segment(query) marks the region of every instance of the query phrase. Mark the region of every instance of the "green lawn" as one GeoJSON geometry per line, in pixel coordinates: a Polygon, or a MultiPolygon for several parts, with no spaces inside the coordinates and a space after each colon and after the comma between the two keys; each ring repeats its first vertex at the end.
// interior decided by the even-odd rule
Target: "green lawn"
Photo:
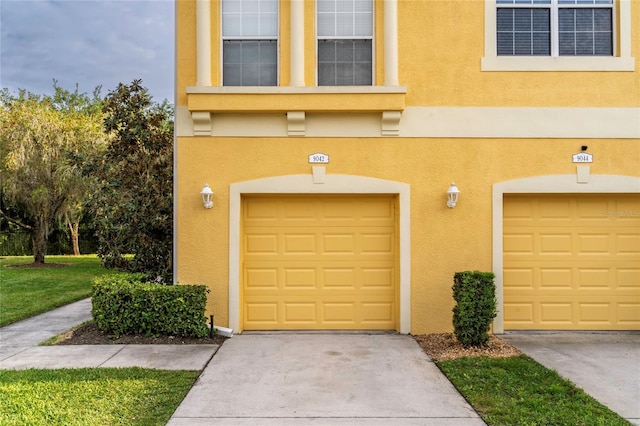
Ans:
{"type": "Polygon", "coordinates": [[[605,425],[609,426],[622,425],[631,425],[627,421],[551,370],[547,369],[529,357],[522,355],[509,358],[490,358],[486,357],[462,358],[454,360],[438,361],[437,364],[453,384],[489,425],[558,425],[587,426],[605,425]]]}
{"type": "Polygon", "coordinates": [[[0,425],[165,425],[199,375],[198,371],[164,371],[135,368],[117,369],[95,369],[27,370],[22,371],[0,370],[0,425]]]}
{"type": "Polygon", "coordinates": [[[20,267],[13,268],[6,265],[25,264],[32,263],[32,256],[5,257],[0,259],[0,327],[90,296],[93,278],[98,275],[113,272],[100,266],[100,261],[94,254],[85,256],[46,256],[46,263],[60,263],[70,265],[66,267],[29,268],[20,267]]]}

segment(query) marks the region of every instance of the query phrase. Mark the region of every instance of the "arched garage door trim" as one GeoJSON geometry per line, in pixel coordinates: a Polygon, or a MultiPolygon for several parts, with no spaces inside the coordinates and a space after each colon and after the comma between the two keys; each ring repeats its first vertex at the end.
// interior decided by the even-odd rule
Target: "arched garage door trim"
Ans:
{"type": "Polygon", "coordinates": [[[242,194],[396,194],[399,198],[399,257],[400,315],[400,333],[406,334],[411,332],[410,315],[410,282],[410,185],[405,183],[352,175],[326,174],[320,183],[314,182],[313,176],[309,175],[286,175],[230,184],[229,217],[230,224],[229,245],[229,324],[235,330],[239,330],[241,325],[240,294],[240,266],[241,202],[242,194]]]}
{"type": "Polygon", "coordinates": [[[504,194],[555,194],[559,193],[576,194],[605,193],[640,193],[640,178],[636,177],[615,175],[590,175],[588,183],[578,183],[575,173],[564,175],[554,175],[540,176],[507,181],[494,184],[493,189],[493,271],[495,275],[496,295],[498,306],[498,313],[494,321],[494,333],[504,333],[503,262],[503,202],[504,194]]]}

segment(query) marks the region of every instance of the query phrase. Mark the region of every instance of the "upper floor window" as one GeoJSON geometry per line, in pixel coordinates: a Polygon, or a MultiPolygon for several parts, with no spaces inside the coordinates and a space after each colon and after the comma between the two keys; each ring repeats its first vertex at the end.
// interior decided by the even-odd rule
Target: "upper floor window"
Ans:
{"type": "Polygon", "coordinates": [[[373,77],[373,0],[317,0],[317,36],[318,86],[372,85],[373,77]]]}
{"type": "Polygon", "coordinates": [[[497,8],[496,16],[497,44],[497,56],[517,55],[530,56],[614,56],[613,39],[613,0],[496,0],[497,8]]]}
{"type": "Polygon", "coordinates": [[[278,56],[278,0],[222,0],[222,26],[223,86],[277,86],[278,56]]]}

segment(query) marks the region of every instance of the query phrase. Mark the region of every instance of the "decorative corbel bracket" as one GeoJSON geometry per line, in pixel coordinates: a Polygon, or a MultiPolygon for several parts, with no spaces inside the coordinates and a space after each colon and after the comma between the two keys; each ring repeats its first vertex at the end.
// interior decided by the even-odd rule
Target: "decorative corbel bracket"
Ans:
{"type": "Polygon", "coordinates": [[[382,136],[399,136],[399,127],[401,116],[402,115],[401,111],[382,111],[382,127],[381,132],[382,136]]]}
{"type": "Polygon", "coordinates": [[[304,111],[288,111],[287,114],[287,128],[288,136],[305,136],[306,130],[306,122],[305,124],[306,115],[304,111]]]}
{"type": "Polygon", "coordinates": [[[194,136],[211,136],[212,132],[212,114],[207,111],[192,111],[191,116],[193,123],[194,136]]]}

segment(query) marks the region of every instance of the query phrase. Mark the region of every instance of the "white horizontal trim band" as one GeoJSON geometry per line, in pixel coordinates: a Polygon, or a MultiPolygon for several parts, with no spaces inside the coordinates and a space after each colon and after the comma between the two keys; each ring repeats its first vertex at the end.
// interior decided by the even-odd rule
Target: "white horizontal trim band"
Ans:
{"type": "Polygon", "coordinates": [[[493,138],[640,138],[640,108],[565,108],[543,107],[415,107],[404,110],[400,125],[400,137],[468,137],[493,138]]]}
{"type": "MultiPolygon", "coordinates": [[[[640,108],[565,108],[543,107],[407,107],[401,114],[396,137],[417,138],[427,137],[438,138],[574,138],[589,139],[612,138],[640,138],[640,108]]],[[[310,113],[305,116],[305,137],[381,137],[382,114],[376,113],[341,114],[310,113]]],[[[227,137],[288,137],[288,125],[285,114],[212,114],[211,135],[227,137]]],[[[191,114],[186,107],[177,107],[176,112],[176,131],[178,136],[193,136],[193,123],[191,114]]]]}

